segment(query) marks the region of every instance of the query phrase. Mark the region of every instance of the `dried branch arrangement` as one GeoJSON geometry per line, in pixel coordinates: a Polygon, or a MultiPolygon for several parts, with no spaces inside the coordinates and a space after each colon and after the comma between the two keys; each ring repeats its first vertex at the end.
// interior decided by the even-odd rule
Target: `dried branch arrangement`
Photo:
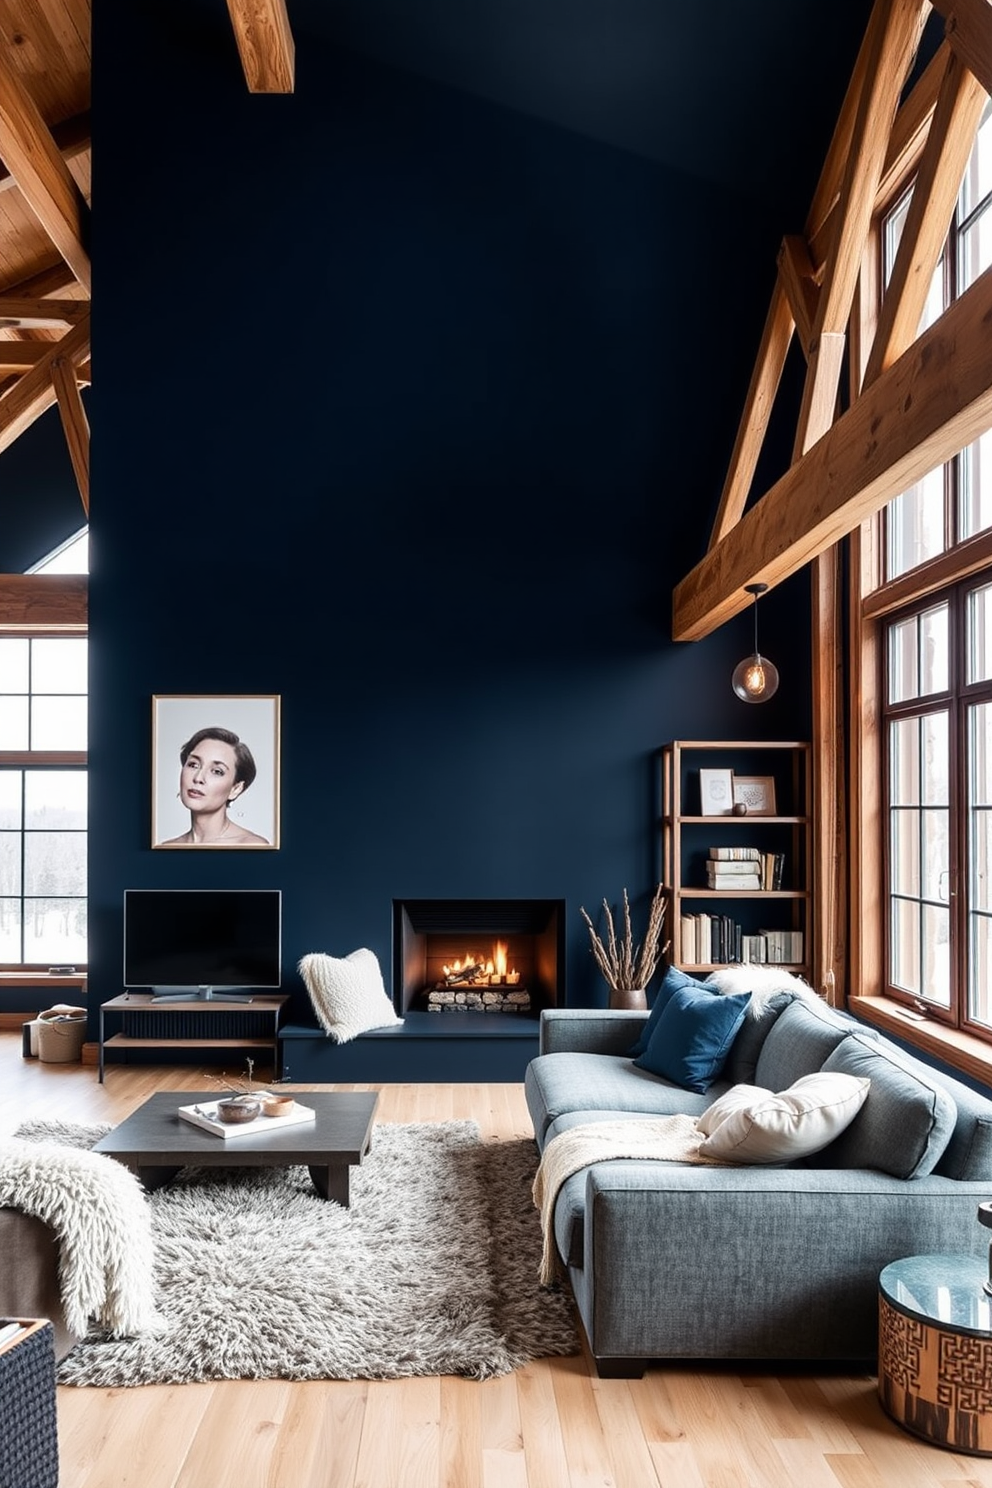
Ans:
{"type": "Polygon", "coordinates": [[[634,945],[630,907],[627,890],[623,890],[622,928],[618,936],[612,909],[604,897],[603,904],[607,926],[605,940],[599,935],[583,906],[579,910],[588,927],[593,955],[609,986],[615,990],[645,989],[657,968],[660,957],[668,950],[669,942],[661,943],[669,891],[664,884],[656,886],[649,913],[647,928],[643,942],[639,947],[634,945]]]}

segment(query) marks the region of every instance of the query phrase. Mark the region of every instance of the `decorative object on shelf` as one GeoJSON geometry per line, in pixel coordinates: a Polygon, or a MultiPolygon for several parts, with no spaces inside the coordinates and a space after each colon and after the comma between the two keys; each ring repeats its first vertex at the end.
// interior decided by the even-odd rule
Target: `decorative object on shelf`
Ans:
{"type": "Polygon", "coordinates": [[[669,892],[663,883],[656,886],[652,900],[643,942],[638,946],[634,943],[630,908],[627,890],[623,888],[623,905],[622,926],[619,938],[612,911],[605,897],[602,903],[606,921],[605,941],[598,933],[588,913],[580,906],[580,912],[588,927],[593,955],[610,989],[609,1005],[611,1009],[646,1009],[646,990],[661,958],[668,950],[669,942],[661,943],[669,892]]]}
{"type": "Polygon", "coordinates": [[[734,798],[733,773],[730,768],[708,768],[704,767],[699,770],[701,815],[732,815],[734,798]]]}
{"type": "Polygon", "coordinates": [[[775,782],[773,776],[742,776],[734,774],[733,782],[734,813],[739,804],[745,808],[741,814],[752,816],[772,816],[776,814],[776,801],[775,782]]]}
{"type": "Polygon", "coordinates": [[[754,651],[737,665],[732,675],[732,686],[735,693],[741,700],[750,703],[761,703],[771,698],[777,690],[779,683],[779,673],[774,664],[760,654],[758,643],[757,614],[758,597],[768,589],[768,585],[761,583],[744,585],[746,591],[754,596],[754,651]]]}

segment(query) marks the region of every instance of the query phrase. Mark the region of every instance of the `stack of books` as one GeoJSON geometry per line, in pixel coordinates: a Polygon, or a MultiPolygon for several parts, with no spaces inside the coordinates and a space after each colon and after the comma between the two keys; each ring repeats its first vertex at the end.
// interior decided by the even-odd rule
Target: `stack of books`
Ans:
{"type": "Polygon", "coordinates": [[[802,965],[804,958],[804,936],[801,930],[770,928],[747,934],[739,924],[728,916],[701,912],[680,915],[680,961],[687,965],[708,965],[732,963],[755,964],[802,965]]]}
{"type": "Polygon", "coordinates": [[[707,884],[710,889],[758,891],[781,889],[784,871],[784,852],[765,852],[751,847],[711,847],[706,864],[707,884]]]}

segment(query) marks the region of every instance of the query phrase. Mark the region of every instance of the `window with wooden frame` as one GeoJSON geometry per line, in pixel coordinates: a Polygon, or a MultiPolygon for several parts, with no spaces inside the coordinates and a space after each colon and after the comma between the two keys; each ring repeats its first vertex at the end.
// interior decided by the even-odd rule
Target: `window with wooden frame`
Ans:
{"type": "MultiPolygon", "coordinates": [[[[922,1024],[928,1020],[992,1044],[992,496],[992,433],[986,433],[889,503],[866,532],[862,550],[873,552],[878,570],[862,601],[859,634],[862,671],[878,701],[877,721],[870,708],[863,710],[859,741],[863,781],[874,769],[878,783],[874,814],[881,882],[878,900],[857,906],[869,916],[868,939],[877,934],[877,957],[866,957],[879,968],[880,993],[920,1022],[906,1025],[905,1038],[934,1047],[922,1024]]],[[[920,330],[925,329],[992,264],[992,107],[987,105],[964,177],[944,250],[932,281],[920,330]]],[[[888,281],[912,192],[911,184],[879,220],[880,282],[888,281]]]]}
{"type": "Polygon", "coordinates": [[[28,575],[0,575],[0,972],[48,973],[49,968],[71,966],[84,972],[87,961],[87,717],[88,691],[87,590],[85,544],[73,554],[58,552],[28,575]]]}

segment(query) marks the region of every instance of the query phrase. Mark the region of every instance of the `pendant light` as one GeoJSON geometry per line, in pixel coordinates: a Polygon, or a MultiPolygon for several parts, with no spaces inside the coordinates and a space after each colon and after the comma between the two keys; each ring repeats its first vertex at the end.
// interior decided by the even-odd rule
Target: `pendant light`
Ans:
{"type": "Polygon", "coordinates": [[[746,591],[754,596],[754,652],[737,665],[732,676],[733,690],[740,699],[748,703],[761,703],[771,698],[777,690],[779,682],[778,670],[773,663],[760,654],[758,646],[757,615],[758,596],[767,591],[768,585],[761,583],[745,585],[746,591]]]}

